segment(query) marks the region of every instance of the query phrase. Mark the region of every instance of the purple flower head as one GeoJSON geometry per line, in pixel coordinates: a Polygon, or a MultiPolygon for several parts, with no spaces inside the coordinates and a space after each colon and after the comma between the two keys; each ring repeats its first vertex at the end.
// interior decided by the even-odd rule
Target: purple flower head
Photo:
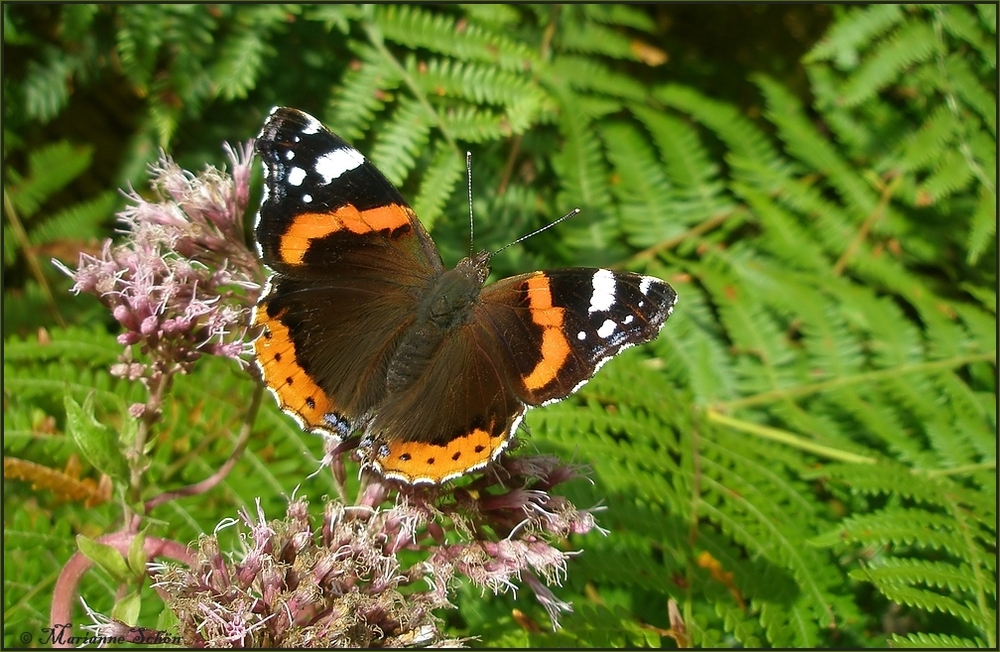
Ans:
{"type": "Polygon", "coordinates": [[[134,191],[125,194],[131,203],[118,215],[126,230],[119,244],[106,241],[98,255],[81,254],[75,272],[56,261],[58,266],[75,280],[73,292],[97,295],[124,329],[117,339],[125,347],[135,347],[149,358],[149,363],[133,362],[130,348],[111,372],[132,379],[185,370],[204,354],[241,359],[248,327],[250,310],[260,286],[260,267],[253,252],[246,246],[242,220],[249,201],[249,183],[252,142],[238,148],[226,147],[234,169],[231,175],[211,167],[197,175],[183,170],[164,154],[150,169],[155,200],[147,200],[134,191]]]}
{"type": "Polygon", "coordinates": [[[215,537],[204,537],[199,543],[198,562],[188,569],[159,565],[156,586],[165,596],[179,620],[182,644],[193,647],[396,647],[404,645],[446,643],[432,610],[448,605],[431,592],[398,590],[420,575],[404,571],[390,544],[414,517],[408,507],[384,509],[350,508],[332,502],[326,505],[321,526],[315,530],[303,500],[292,501],[284,519],[267,523],[259,506],[256,520],[244,511],[239,517],[250,532],[243,538],[248,549],[241,562],[220,554],[215,537]]]}

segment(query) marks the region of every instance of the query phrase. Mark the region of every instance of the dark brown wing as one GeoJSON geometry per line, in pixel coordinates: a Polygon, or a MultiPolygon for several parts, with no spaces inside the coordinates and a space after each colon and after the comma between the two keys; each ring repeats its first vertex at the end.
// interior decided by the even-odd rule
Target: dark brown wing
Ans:
{"type": "Polygon", "coordinates": [[[430,359],[422,378],[405,391],[391,397],[380,408],[367,428],[368,437],[362,443],[367,463],[385,476],[413,483],[439,483],[484,466],[504,449],[527,408],[517,397],[508,382],[508,361],[502,356],[493,333],[484,324],[473,322],[455,331],[430,359]]]}
{"type": "Polygon", "coordinates": [[[431,282],[444,271],[440,257],[428,234],[393,186],[360,153],[308,115],[295,109],[281,108],[272,112],[255,146],[264,163],[265,191],[255,230],[259,253],[274,273],[254,313],[254,323],[262,328],[262,335],[254,344],[258,366],[281,407],[297,418],[305,428],[344,433],[384,398],[385,365],[397,336],[411,323],[418,300],[431,282]]]}

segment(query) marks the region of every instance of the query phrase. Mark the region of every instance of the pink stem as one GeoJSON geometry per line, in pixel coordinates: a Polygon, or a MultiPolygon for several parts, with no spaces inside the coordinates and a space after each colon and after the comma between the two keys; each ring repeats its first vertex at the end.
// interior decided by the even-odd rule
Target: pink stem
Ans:
{"type": "MultiPolygon", "coordinates": [[[[78,551],[70,559],[63,568],[55,584],[50,614],[50,627],[54,630],[58,627],[70,627],[66,639],[72,634],[72,606],[77,594],[77,585],[84,574],[94,563],[78,551]]],[[[175,541],[146,536],[144,548],[147,558],[164,557],[191,565],[195,558],[185,546],[175,541]]],[[[128,555],[129,547],[136,534],[124,531],[107,535],[98,539],[99,543],[112,546],[124,556],[128,555]]],[[[60,648],[72,647],[69,642],[53,641],[53,647],[60,648]]]]}

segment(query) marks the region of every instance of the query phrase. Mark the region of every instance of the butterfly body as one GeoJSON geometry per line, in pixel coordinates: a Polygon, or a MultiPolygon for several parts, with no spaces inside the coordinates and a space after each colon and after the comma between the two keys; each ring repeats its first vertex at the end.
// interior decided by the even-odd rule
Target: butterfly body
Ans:
{"type": "Polygon", "coordinates": [[[412,483],[439,483],[485,466],[504,450],[528,408],[565,398],[588,380],[605,361],[627,347],[655,338],[677,299],[670,285],[652,277],[593,268],[569,268],[521,274],[486,285],[490,254],[482,252],[447,270],[430,236],[398,192],[364,156],[302,111],[280,107],[272,111],[256,144],[265,166],[265,192],[255,230],[259,253],[273,273],[253,315],[263,334],[254,344],[258,368],[280,405],[306,429],[344,437],[360,431],[362,463],[386,477],[412,483]]]}

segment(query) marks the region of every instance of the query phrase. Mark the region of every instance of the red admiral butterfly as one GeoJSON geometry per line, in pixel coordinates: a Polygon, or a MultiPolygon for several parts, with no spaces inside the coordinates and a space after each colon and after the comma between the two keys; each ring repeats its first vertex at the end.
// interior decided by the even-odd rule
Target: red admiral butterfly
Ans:
{"type": "Polygon", "coordinates": [[[447,270],[431,237],[395,188],[364,156],[309,115],[291,108],[274,108],[255,145],[264,163],[265,189],[255,229],[259,254],[273,272],[253,315],[263,334],[254,343],[257,365],[280,406],[306,429],[345,437],[360,431],[362,463],[388,478],[414,483],[440,483],[485,466],[503,451],[528,408],[564,399],[588,381],[603,363],[627,347],[654,339],[675,305],[676,293],[658,278],[604,269],[570,268],[534,272],[506,278],[485,287],[491,254],[484,251],[447,270]]]}

